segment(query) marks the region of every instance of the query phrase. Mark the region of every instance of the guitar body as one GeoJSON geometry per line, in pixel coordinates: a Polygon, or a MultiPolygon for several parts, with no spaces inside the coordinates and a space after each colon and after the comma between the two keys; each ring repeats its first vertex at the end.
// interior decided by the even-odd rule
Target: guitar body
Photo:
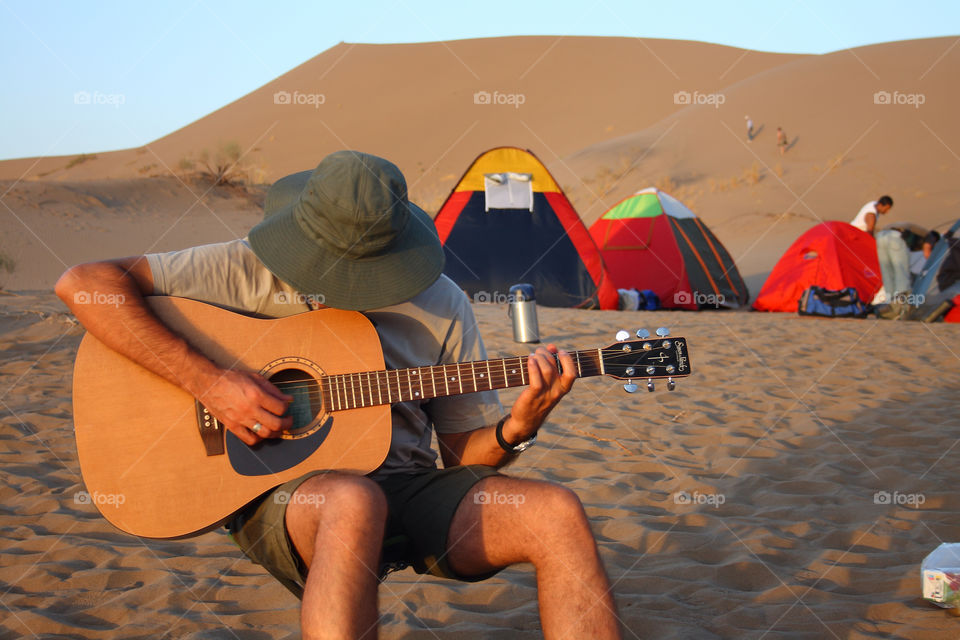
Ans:
{"type": "MultiPolygon", "coordinates": [[[[172,538],[196,533],[220,524],[240,507],[272,488],[312,470],[333,469],[361,475],[379,468],[389,450],[391,434],[390,404],[332,412],[318,401],[297,397],[299,420],[288,438],[269,440],[251,449],[217,425],[213,428],[188,393],[113,351],[88,333],[79,346],[74,373],[74,417],[78,456],[89,497],[105,517],[119,529],[143,537],[172,538]],[[210,454],[211,442],[215,450],[218,439],[223,452],[210,454]],[[201,437],[202,425],[207,424],[207,437],[201,437]]],[[[384,363],[378,335],[368,320],[359,313],[326,309],[279,319],[254,319],[184,298],[152,297],[146,301],[165,324],[222,367],[262,373],[272,380],[318,379],[325,375],[384,369],[384,363]]]]}

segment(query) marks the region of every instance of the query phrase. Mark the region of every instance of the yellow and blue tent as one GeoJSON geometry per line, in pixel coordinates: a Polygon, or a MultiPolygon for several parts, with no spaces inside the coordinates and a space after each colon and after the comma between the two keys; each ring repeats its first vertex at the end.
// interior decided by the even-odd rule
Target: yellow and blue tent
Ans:
{"type": "Polygon", "coordinates": [[[586,227],[548,170],[531,151],[513,147],[498,147],[485,152],[476,158],[458,182],[434,219],[446,256],[445,273],[475,299],[486,294],[491,300],[506,294],[511,286],[518,283],[533,283],[537,302],[545,306],[614,309],[618,307],[618,293],[606,273],[601,256],[586,227]]]}

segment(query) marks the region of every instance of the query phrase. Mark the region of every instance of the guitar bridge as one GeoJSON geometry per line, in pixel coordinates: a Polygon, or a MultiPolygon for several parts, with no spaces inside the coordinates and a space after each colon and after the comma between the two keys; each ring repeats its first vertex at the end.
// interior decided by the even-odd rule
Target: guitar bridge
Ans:
{"type": "Polygon", "coordinates": [[[224,438],[224,427],[199,401],[195,401],[196,409],[197,422],[201,439],[205,449],[207,456],[223,455],[225,451],[224,438]]]}

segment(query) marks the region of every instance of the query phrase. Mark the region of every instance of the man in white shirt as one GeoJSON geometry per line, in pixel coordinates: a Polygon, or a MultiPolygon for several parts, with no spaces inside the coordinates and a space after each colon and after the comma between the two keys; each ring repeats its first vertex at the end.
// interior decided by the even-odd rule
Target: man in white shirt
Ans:
{"type": "Polygon", "coordinates": [[[906,298],[910,291],[910,260],[909,251],[900,231],[895,229],[877,230],[879,216],[887,213],[894,206],[891,196],[883,195],[878,200],[866,203],[853,220],[851,224],[876,238],[877,253],[882,275],[884,300],[890,304],[880,317],[900,318],[904,316],[907,309],[906,298]]]}
{"type": "Polygon", "coordinates": [[[866,203],[860,210],[850,224],[866,232],[871,235],[875,234],[876,226],[879,216],[888,212],[893,207],[893,201],[891,197],[887,195],[883,195],[877,200],[866,203]]]}

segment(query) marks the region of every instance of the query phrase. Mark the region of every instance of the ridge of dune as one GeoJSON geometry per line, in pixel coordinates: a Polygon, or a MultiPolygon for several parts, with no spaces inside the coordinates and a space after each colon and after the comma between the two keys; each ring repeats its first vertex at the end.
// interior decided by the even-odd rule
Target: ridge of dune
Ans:
{"type": "Polygon", "coordinates": [[[530,36],[391,45],[338,44],[228,105],[138,149],[96,153],[96,158],[65,168],[74,157],[29,158],[0,162],[0,179],[78,180],[163,175],[176,170],[181,158],[235,139],[258,168],[258,177],[266,182],[315,164],[325,153],[344,148],[359,148],[393,159],[412,179],[437,182],[450,173],[459,174],[473,157],[488,147],[508,143],[560,154],[652,124],[677,108],[671,101],[643,101],[650,84],[672,86],[705,85],[728,70],[734,80],[798,57],[790,54],[762,53],[696,42],[622,38],[530,36]],[[474,94],[482,91],[524,95],[520,109],[506,104],[474,104],[474,94]],[[322,96],[323,104],[274,104],[274,94],[279,91],[322,96]],[[605,96],[599,109],[598,96],[605,96]]]}

